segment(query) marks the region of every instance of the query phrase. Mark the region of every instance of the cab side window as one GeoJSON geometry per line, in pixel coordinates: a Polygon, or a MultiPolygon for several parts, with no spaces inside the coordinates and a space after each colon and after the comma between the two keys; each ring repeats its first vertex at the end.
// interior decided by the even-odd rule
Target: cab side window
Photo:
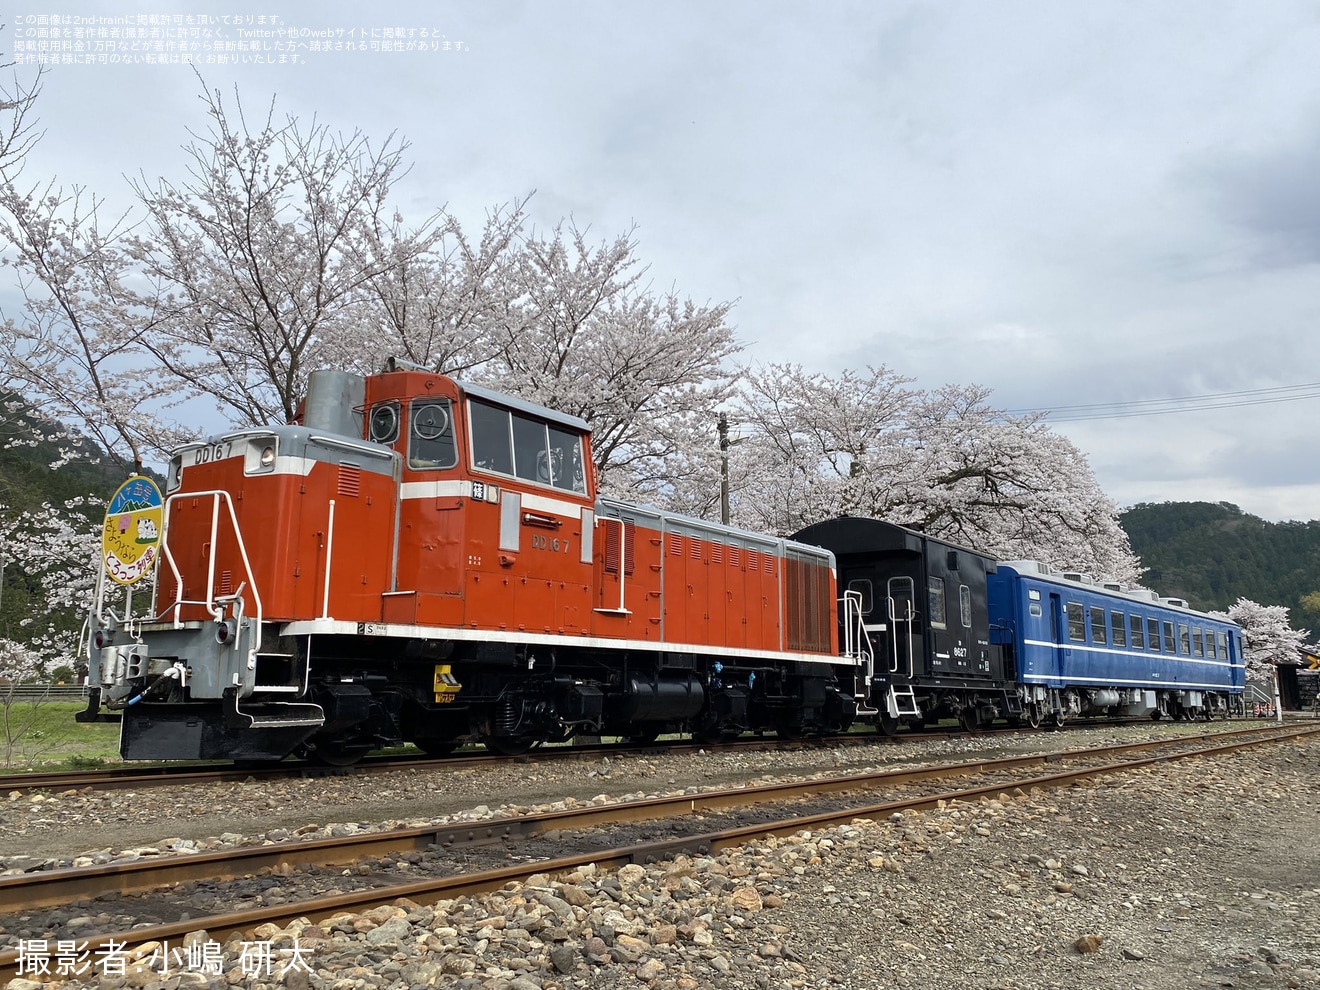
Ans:
{"type": "Polygon", "coordinates": [[[472,439],[473,465],[478,468],[507,475],[513,475],[513,460],[510,427],[510,415],[508,411],[472,399],[469,403],[469,414],[472,439]]]}

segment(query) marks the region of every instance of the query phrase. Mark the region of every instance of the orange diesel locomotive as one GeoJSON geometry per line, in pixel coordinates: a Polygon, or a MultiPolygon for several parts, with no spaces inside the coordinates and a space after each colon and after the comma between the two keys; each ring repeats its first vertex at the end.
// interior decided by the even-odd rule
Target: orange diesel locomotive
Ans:
{"type": "Polygon", "coordinates": [[[833,555],[825,550],[597,496],[588,427],[582,420],[418,368],[365,377],[334,371],[313,374],[301,424],[236,431],[179,449],[169,465],[155,596],[106,584],[98,593],[90,655],[92,698],[85,720],[118,710],[122,716],[121,752],[126,759],[278,759],[297,752],[334,764],[351,762],[373,747],[407,741],[438,754],[473,740],[507,753],[581,733],[647,737],[679,728],[713,739],[751,729],[788,733],[841,731],[853,720],[864,672],[838,649],[833,555]]]}

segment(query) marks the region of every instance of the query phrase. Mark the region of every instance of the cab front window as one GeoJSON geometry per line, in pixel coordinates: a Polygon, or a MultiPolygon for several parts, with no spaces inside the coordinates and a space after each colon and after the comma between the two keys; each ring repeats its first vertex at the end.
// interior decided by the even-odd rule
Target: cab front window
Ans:
{"type": "Polygon", "coordinates": [[[412,403],[409,412],[408,463],[410,468],[424,470],[454,467],[457,463],[457,455],[450,404],[448,399],[429,399],[412,403]]]}

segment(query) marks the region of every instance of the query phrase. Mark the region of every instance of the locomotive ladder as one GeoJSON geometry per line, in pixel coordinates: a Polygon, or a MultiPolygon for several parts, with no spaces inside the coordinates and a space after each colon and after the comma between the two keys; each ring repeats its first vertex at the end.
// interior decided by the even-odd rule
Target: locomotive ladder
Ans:
{"type": "Polygon", "coordinates": [[[839,603],[843,629],[843,656],[854,663],[853,692],[858,714],[869,715],[878,713],[869,705],[870,687],[875,670],[875,656],[869,633],[877,629],[865,625],[861,607],[862,600],[860,591],[847,590],[839,603]],[[858,674],[861,675],[859,688],[858,674]]]}

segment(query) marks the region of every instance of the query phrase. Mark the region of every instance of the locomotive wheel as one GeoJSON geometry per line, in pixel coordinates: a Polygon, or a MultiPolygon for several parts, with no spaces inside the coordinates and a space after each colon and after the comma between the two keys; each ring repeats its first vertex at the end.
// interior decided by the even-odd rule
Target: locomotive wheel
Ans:
{"type": "Polygon", "coordinates": [[[1064,725],[1066,721],[1066,716],[1062,710],[1055,710],[1050,713],[1049,720],[1049,724],[1052,729],[1061,729],[1064,725]]]}
{"type": "Polygon", "coordinates": [[[883,735],[892,737],[897,733],[899,724],[898,719],[883,711],[879,713],[876,722],[877,730],[883,735]]]}
{"type": "Polygon", "coordinates": [[[1041,707],[1039,703],[1033,703],[1028,705],[1025,711],[1027,724],[1033,729],[1040,729],[1043,719],[1041,707]]]}
{"type": "Polygon", "coordinates": [[[960,725],[966,732],[977,732],[981,727],[981,722],[979,712],[975,706],[968,706],[959,711],[958,720],[960,725]]]}
{"type": "Polygon", "coordinates": [[[510,756],[517,756],[524,755],[539,744],[541,740],[531,736],[488,736],[483,738],[482,743],[490,751],[499,755],[510,756]]]}
{"type": "Polygon", "coordinates": [[[1163,713],[1160,709],[1156,708],[1151,712],[1150,717],[1153,721],[1158,721],[1163,717],[1163,713]]]}
{"type": "Polygon", "coordinates": [[[910,732],[918,733],[924,731],[926,727],[926,721],[923,719],[911,719],[907,723],[910,732]]]}

